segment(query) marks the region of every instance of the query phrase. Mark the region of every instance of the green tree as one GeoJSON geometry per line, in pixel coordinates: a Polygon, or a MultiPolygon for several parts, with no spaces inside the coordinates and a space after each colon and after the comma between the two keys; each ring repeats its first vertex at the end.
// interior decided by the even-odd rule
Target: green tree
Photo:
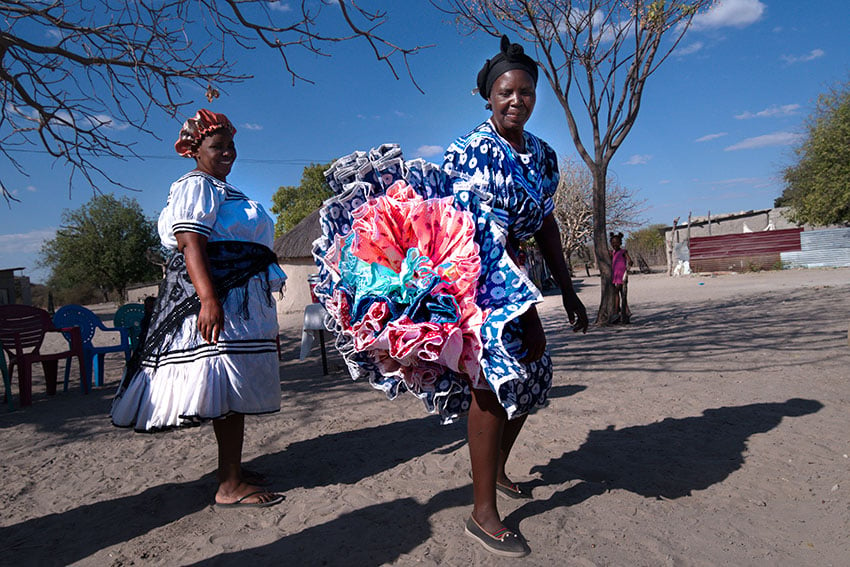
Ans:
{"type": "Polygon", "coordinates": [[[300,185],[296,186],[281,186],[272,196],[273,205],[271,211],[278,216],[275,227],[275,236],[279,236],[292,228],[308,215],[320,207],[324,200],[331,196],[333,192],[324,177],[324,171],[329,168],[331,164],[312,164],[304,168],[300,185]]]}
{"type": "Polygon", "coordinates": [[[635,262],[642,258],[651,265],[661,264],[665,262],[665,244],[664,235],[665,225],[661,224],[654,224],[630,233],[625,241],[624,246],[629,252],[635,262]]]}
{"type": "Polygon", "coordinates": [[[154,280],[161,275],[158,267],[148,262],[145,255],[159,247],[159,239],[154,222],[146,218],[137,200],[124,197],[119,200],[110,194],[96,195],[79,209],[62,211],[62,227],[53,239],[45,242],[41,250],[41,263],[52,271],[47,283],[52,289],[70,291],[91,286],[96,287],[107,301],[109,291],[118,293],[121,298],[128,284],[154,280]]]}
{"type": "Polygon", "coordinates": [[[815,109],[807,121],[805,138],[795,152],[798,158],[797,163],[786,168],[783,173],[786,186],[782,194],[776,201],[776,206],[790,206],[790,219],[796,222],[817,225],[826,225],[850,222],[850,83],[845,83],[820,96],[815,109]]]}

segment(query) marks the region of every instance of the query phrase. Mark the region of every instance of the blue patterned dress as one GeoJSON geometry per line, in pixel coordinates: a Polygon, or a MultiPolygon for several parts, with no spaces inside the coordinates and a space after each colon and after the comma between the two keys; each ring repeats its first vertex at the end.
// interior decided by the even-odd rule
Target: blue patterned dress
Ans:
{"type": "MultiPolygon", "coordinates": [[[[558,185],[559,173],[556,153],[549,145],[529,132],[524,132],[526,153],[519,154],[497,131],[489,120],[454,142],[446,152],[442,170],[455,181],[456,186],[470,184],[479,191],[498,228],[508,234],[507,242],[517,242],[531,238],[541,228],[544,217],[552,213],[554,206],[552,199],[558,185]]],[[[478,305],[493,308],[482,331],[485,341],[483,365],[489,386],[496,392],[509,417],[525,414],[533,407],[545,403],[552,380],[552,366],[548,351],[537,361],[524,366],[516,361],[524,355],[521,339],[521,328],[518,320],[519,310],[513,308],[523,299],[522,312],[528,308],[527,295],[532,291],[535,303],[540,300],[539,292],[523,273],[501,255],[495,253],[505,242],[481,240],[482,274],[478,291],[478,305]],[[511,294],[510,301],[505,305],[505,296],[511,294]]]]}
{"type": "MultiPolygon", "coordinates": [[[[533,135],[526,134],[527,154],[518,155],[488,122],[454,142],[447,151],[442,168],[418,159],[405,162],[399,146],[387,144],[366,152],[355,152],[336,161],[325,175],[335,195],[324,203],[319,219],[324,235],[314,242],[313,251],[322,279],[315,292],[332,315],[328,327],[336,333],[336,345],[354,379],[365,379],[392,398],[407,390],[423,400],[428,411],[438,413],[444,422],[451,422],[469,410],[472,388],[488,388],[496,393],[509,418],[519,417],[545,402],[551,383],[552,369],[548,353],[529,366],[518,362],[523,355],[517,318],[542,299],[539,291],[509,256],[509,242],[530,238],[541,227],[543,218],[553,210],[551,197],[558,184],[557,157],[551,148],[533,135]],[[438,375],[422,382],[407,380],[399,373],[386,371],[387,365],[372,351],[357,350],[351,331],[365,316],[373,302],[390,302],[393,313],[410,312],[432,287],[423,287],[423,278],[408,283],[404,295],[412,298],[402,304],[379,294],[370,294],[364,277],[351,277],[349,249],[354,222],[363,206],[385,197],[400,180],[407,184],[424,200],[450,198],[456,208],[474,220],[474,239],[481,260],[474,300],[484,314],[480,329],[480,369],[471,376],[443,367],[436,370],[438,375]]],[[[372,266],[372,286],[380,272],[383,279],[386,269],[372,266]]]]}

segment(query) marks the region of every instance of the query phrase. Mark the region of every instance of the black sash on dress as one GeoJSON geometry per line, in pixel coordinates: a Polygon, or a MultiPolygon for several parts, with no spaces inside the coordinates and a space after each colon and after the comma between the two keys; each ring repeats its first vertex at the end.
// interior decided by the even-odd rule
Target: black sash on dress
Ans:
{"type": "MultiPolygon", "coordinates": [[[[178,252],[171,259],[166,268],[166,275],[160,286],[156,304],[148,326],[139,338],[139,344],[127,364],[118,392],[119,396],[139,370],[143,361],[149,366],[157,367],[159,354],[166,350],[170,339],[187,318],[200,313],[201,303],[187,271],[184,255],[178,252]]],[[[267,267],[278,260],[273,251],[260,244],[238,241],[216,241],[207,243],[207,252],[211,269],[211,274],[218,298],[223,305],[231,293],[241,294],[239,313],[244,318],[250,318],[248,307],[248,282],[256,274],[265,274],[263,287],[268,305],[274,307],[267,267]]]]}

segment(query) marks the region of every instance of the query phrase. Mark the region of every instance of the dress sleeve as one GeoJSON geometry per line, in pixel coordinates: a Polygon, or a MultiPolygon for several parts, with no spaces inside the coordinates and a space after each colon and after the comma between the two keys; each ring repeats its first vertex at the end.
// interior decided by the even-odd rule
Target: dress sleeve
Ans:
{"type": "Polygon", "coordinates": [[[462,138],[450,145],[446,152],[443,167],[444,172],[450,176],[470,182],[491,192],[498,189],[499,181],[504,179],[502,175],[496,176],[496,173],[501,171],[503,158],[502,153],[495,142],[483,136],[472,135],[467,139],[462,138]]]}
{"type": "Polygon", "coordinates": [[[172,186],[167,207],[169,214],[170,230],[173,235],[182,232],[194,232],[209,238],[216,219],[221,197],[214,186],[201,176],[189,176],[175,182],[172,186]]]}
{"type": "Polygon", "coordinates": [[[560,176],[558,165],[557,156],[554,150],[546,143],[542,141],[543,151],[543,162],[541,168],[541,184],[542,202],[544,213],[544,217],[554,212],[554,203],[553,199],[558,187],[560,176]]]}

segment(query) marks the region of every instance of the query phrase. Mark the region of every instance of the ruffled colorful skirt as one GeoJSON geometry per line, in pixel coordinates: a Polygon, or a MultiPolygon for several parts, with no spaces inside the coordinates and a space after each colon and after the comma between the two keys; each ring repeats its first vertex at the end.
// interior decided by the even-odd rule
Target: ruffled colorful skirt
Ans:
{"type": "Polygon", "coordinates": [[[505,249],[506,231],[488,204],[490,197],[478,188],[446,176],[437,166],[420,160],[404,161],[397,145],[385,145],[367,152],[357,152],[336,161],[325,175],[336,194],[325,202],[319,215],[323,234],[312,246],[322,280],[314,290],[328,312],[327,328],[335,333],[335,343],[354,379],[365,379],[392,398],[407,390],[421,399],[429,412],[439,413],[445,424],[468,412],[472,388],[488,388],[496,393],[509,418],[517,417],[546,402],[553,372],[548,354],[529,366],[519,362],[524,354],[518,317],[541,298],[538,290],[510,258],[505,249]]]}

